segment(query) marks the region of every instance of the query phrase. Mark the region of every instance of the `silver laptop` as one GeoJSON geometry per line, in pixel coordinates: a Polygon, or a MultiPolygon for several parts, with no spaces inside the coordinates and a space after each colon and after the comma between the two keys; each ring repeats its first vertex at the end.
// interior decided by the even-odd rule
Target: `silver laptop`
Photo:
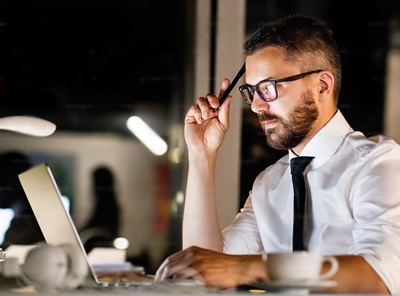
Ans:
{"type": "Polygon", "coordinates": [[[87,263],[89,268],[89,276],[92,280],[92,283],[96,283],[103,286],[125,286],[150,285],[153,283],[153,279],[143,276],[134,281],[122,282],[104,282],[97,277],[94,269],[89,263],[88,258],[80,238],[69,213],[63,204],[60,192],[52,173],[49,167],[45,164],[40,164],[19,175],[20,181],[41,229],[47,243],[54,245],[70,244],[78,248],[82,252],[78,252],[87,263]]]}

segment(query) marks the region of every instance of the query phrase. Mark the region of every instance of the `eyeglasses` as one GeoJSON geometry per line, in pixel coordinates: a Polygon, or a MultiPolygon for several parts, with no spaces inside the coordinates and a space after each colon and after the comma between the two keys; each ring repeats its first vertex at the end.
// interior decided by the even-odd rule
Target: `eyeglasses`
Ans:
{"type": "Polygon", "coordinates": [[[243,98],[247,103],[251,105],[253,101],[255,91],[260,97],[260,98],[266,102],[272,102],[278,98],[278,94],[276,86],[277,83],[294,81],[305,77],[309,75],[321,72],[322,70],[315,70],[313,71],[307,72],[300,74],[280,79],[276,80],[268,80],[270,79],[263,80],[253,86],[253,85],[246,84],[239,87],[241,93],[243,98]]]}

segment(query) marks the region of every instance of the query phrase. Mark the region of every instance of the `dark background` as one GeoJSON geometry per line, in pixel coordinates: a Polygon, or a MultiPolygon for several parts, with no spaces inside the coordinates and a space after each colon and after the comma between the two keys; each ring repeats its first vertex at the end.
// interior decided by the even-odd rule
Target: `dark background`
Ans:
{"type": "Polygon", "coordinates": [[[172,96],[182,88],[181,79],[183,63],[184,38],[183,40],[185,8],[184,1],[176,0],[161,1],[149,0],[120,1],[34,0],[11,0],[0,2],[0,116],[25,114],[41,116],[57,124],[58,131],[92,132],[115,132],[126,136],[125,120],[143,106],[151,106],[150,116],[165,120],[165,107],[171,103],[172,96]]]}
{"type": "MultiPolygon", "coordinates": [[[[59,0],[2,0],[0,4],[0,116],[19,114],[37,115],[54,121],[60,130],[85,131],[114,131],[124,134],[125,119],[140,106],[150,106],[158,116],[166,113],[175,97],[184,94],[184,61],[186,45],[193,41],[186,33],[189,22],[188,8],[192,1],[176,0],[95,1],[59,0]]],[[[384,99],[385,59],[389,46],[389,29],[399,18],[399,1],[343,0],[284,0],[247,0],[247,12],[246,33],[251,34],[261,22],[294,13],[299,13],[322,18],[332,28],[342,55],[343,65],[343,84],[340,106],[354,128],[372,134],[382,132],[382,110],[384,99]]]]}

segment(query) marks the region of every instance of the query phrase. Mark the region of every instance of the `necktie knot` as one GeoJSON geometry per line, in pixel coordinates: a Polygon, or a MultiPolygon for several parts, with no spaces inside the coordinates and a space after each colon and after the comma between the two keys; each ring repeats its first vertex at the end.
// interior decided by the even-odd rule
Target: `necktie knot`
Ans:
{"type": "Polygon", "coordinates": [[[291,174],[302,174],[302,173],[306,167],[307,167],[314,157],[302,156],[300,157],[296,157],[291,159],[291,164],[290,162],[291,170],[291,174]]]}

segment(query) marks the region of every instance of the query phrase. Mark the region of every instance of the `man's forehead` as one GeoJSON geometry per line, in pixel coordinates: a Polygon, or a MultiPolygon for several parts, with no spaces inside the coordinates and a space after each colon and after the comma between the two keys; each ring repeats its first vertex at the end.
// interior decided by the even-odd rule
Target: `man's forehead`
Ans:
{"type": "Polygon", "coordinates": [[[273,46],[268,46],[257,50],[251,54],[248,55],[247,58],[252,59],[268,59],[273,57],[278,58],[285,58],[285,50],[279,47],[273,46]]]}
{"type": "Polygon", "coordinates": [[[285,51],[281,48],[275,47],[270,46],[259,50],[252,54],[246,57],[246,83],[250,84],[254,84],[261,80],[266,79],[274,79],[281,78],[282,76],[292,72],[296,74],[297,67],[296,67],[286,59],[285,51]]]}

